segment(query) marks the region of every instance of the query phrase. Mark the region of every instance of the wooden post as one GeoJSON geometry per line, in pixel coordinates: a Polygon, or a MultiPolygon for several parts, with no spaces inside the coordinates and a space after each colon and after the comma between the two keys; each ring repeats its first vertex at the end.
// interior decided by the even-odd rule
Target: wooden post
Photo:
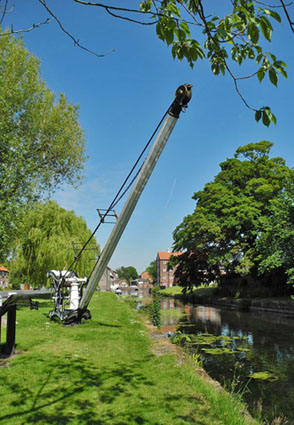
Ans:
{"type": "MultiPolygon", "coordinates": [[[[1,352],[1,331],[2,319],[2,315],[0,315],[0,354],[1,352]]],[[[0,296],[0,309],[2,305],[2,296],[0,296]]]]}
{"type": "Polygon", "coordinates": [[[1,345],[1,327],[2,321],[2,317],[0,314],[0,354],[2,352],[1,345]]]}
{"type": "Polygon", "coordinates": [[[7,328],[6,339],[5,354],[9,355],[9,356],[13,354],[15,347],[15,338],[16,318],[16,305],[13,305],[9,310],[7,314],[7,328]]]}

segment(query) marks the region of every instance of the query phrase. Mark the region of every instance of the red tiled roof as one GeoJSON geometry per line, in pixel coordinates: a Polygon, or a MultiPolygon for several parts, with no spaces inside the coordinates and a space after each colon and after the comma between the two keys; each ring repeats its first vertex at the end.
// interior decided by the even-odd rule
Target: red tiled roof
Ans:
{"type": "Polygon", "coordinates": [[[151,282],[153,281],[152,277],[149,273],[145,271],[145,272],[142,273],[141,276],[142,279],[147,279],[151,282]]]}
{"type": "Polygon", "coordinates": [[[0,267],[0,271],[10,272],[9,271],[9,270],[3,266],[1,264],[0,267]]]}
{"type": "Polygon", "coordinates": [[[178,256],[184,253],[182,252],[158,252],[157,254],[160,260],[169,260],[171,256],[178,256]]]}

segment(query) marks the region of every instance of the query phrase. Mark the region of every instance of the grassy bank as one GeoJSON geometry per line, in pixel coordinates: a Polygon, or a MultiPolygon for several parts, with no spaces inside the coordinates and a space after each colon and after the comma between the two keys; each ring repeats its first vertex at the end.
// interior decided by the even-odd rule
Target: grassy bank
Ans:
{"type": "Polygon", "coordinates": [[[192,292],[188,292],[185,294],[182,293],[182,289],[184,289],[180,286],[175,286],[164,289],[158,291],[161,295],[166,296],[172,296],[187,302],[207,302],[211,301],[214,297],[214,292],[215,294],[216,288],[214,287],[205,286],[195,287],[195,288],[192,292]]]}
{"type": "Polygon", "coordinates": [[[242,406],[238,401],[220,391],[198,374],[192,364],[188,361],[180,362],[176,354],[153,355],[151,349],[151,341],[147,329],[140,316],[127,304],[119,300],[115,295],[107,293],[96,293],[90,305],[93,319],[80,326],[66,327],[49,320],[47,316],[50,306],[43,301],[38,311],[23,308],[17,312],[17,351],[23,352],[0,365],[0,398],[1,402],[0,417],[0,424],[48,424],[131,425],[135,424],[156,425],[177,424],[226,425],[242,425],[249,422],[241,413],[242,406]]]}

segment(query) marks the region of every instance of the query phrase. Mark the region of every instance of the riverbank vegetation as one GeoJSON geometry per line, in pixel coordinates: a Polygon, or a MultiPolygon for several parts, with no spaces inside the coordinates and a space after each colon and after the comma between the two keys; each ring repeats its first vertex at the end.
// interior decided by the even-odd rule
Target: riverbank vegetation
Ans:
{"type": "Polygon", "coordinates": [[[0,370],[1,386],[0,392],[1,406],[0,420],[7,424],[19,425],[24,423],[47,424],[95,425],[101,424],[122,425],[149,424],[164,425],[169,424],[178,425],[195,423],[200,425],[242,425],[255,422],[245,415],[242,404],[237,399],[221,390],[204,376],[196,372],[195,364],[191,361],[167,351],[158,355],[152,354],[152,343],[147,329],[139,315],[126,303],[109,293],[96,293],[92,300],[90,307],[93,316],[91,320],[79,326],[67,327],[48,319],[49,303],[41,302],[39,311],[20,308],[17,312],[17,355],[1,364],[0,370]]]}

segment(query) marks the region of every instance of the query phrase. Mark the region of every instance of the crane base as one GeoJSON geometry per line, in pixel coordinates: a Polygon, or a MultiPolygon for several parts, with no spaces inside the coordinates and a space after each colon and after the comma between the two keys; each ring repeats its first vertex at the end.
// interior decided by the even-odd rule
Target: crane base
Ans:
{"type": "Polygon", "coordinates": [[[49,315],[50,319],[54,319],[56,318],[63,322],[66,325],[77,324],[81,323],[82,319],[87,320],[91,319],[91,314],[89,310],[87,309],[81,310],[83,309],[78,309],[74,310],[70,309],[64,309],[60,310],[57,309],[49,311],[49,315]]]}

